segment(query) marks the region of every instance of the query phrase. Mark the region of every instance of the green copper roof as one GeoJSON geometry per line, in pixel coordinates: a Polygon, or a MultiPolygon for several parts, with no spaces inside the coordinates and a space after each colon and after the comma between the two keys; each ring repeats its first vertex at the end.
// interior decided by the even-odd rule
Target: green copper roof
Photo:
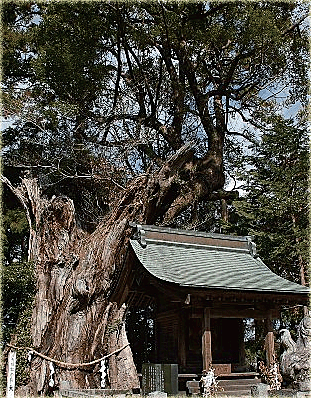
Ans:
{"type": "MultiPolygon", "coordinates": [[[[155,277],[168,282],[172,282],[181,286],[218,289],[234,289],[250,291],[309,294],[309,288],[289,281],[273,273],[250,249],[243,247],[214,246],[210,244],[197,244],[155,239],[149,239],[147,234],[142,230],[144,236],[141,242],[135,239],[131,240],[131,245],[137,257],[146,270],[155,277]]],[[[228,237],[229,241],[242,241],[241,237],[228,237]]],[[[244,237],[245,242],[248,237],[244,237]]],[[[170,229],[170,237],[172,233],[170,229]]]]}

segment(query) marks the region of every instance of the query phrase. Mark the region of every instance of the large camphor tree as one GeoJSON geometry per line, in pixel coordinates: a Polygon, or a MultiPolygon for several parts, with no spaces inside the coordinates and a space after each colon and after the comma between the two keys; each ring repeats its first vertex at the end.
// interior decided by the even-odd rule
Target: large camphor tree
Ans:
{"type": "MultiPolygon", "coordinates": [[[[4,7],[3,97],[5,116],[14,122],[3,133],[3,182],[16,196],[25,210],[29,225],[28,261],[35,265],[36,289],[30,328],[32,347],[43,355],[68,363],[88,363],[121,348],[117,355],[109,357],[108,386],[115,389],[136,388],[139,383],[124,324],[126,308],[109,300],[120,270],[124,266],[129,238],[133,232],[130,222],[174,226],[182,224],[198,229],[199,212],[207,211],[211,203],[218,201],[222,203],[235,197],[237,193],[224,191],[225,181],[231,167],[230,159],[234,159],[244,140],[256,141],[256,129],[265,128],[265,117],[276,109],[278,93],[285,93],[288,105],[305,100],[307,59],[306,4],[261,2],[189,2],[185,3],[163,2],[25,3],[5,2],[4,7]]],[[[69,380],[73,388],[98,388],[100,384],[99,364],[84,367],[56,366],[54,376],[56,389],[60,380],[69,380]]],[[[33,392],[47,392],[50,373],[49,362],[38,355],[31,360],[28,388],[33,392]]],[[[17,335],[11,342],[18,344],[17,335]]]]}

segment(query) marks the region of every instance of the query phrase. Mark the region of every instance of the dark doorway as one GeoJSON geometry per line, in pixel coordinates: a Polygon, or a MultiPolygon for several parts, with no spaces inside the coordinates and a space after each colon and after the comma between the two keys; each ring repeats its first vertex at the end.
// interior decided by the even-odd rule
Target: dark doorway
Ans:
{"type": "Polygon", "coordinates": [[[240,344],[241,338],[240,334],[242,333],[240,319],[222,318],[216,319],[211,319],[211,330],[212,352],[213,363],[217,364],[218,363],[224,363],[238,364],[239,362],[240,344]]]}

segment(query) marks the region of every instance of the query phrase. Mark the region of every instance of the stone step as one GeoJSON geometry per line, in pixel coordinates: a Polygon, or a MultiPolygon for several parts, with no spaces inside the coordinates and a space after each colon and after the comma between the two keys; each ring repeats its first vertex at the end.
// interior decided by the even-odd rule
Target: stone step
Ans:
{"type": "MultiPolygon", "coordinates": [[[[225,379],[217,380],[220,388],[219,392],[216,393],[222,396],[248,396],[248,398],[251,394],[251,386],[253,386],[260,383],[261,381],[260,379],[250,378],[243,378],[239,379],[235,378],[233,379],[225,379]]],[[[195,395],[200,394],[200,384],[198,380],[194,380],[186,382],[188,393],[195,395]]]]}
{"type": "Polygon", "coordinates": [[[233,380],[231,379],[223,380],[219,380],[218,378],[218,383],[219,385],[224,387],[231,386],[249,386],[254,385],[260,383],[261,380],[259,379],[237,379],[233,380]]]}
{"type": "Polygon", "coordinates": [[[233,379],[225,380],[218,380],[218,386],[223,390],[216,393],[217,396],[222,397],[250,397],[251,395],[251,386],[255,385],[259,383],[260,383],[260,379],[255,379],[251,378],[253,379],[237,379],[231,380],[233,379]]]}
{"type": "Polygon", "coordinates": [[[124,398],[132,391],[128,390],[122,390],[102,389],[60,389],[57,394],[56,396],[60,398],[95,398],[107,396],[112,396],[115,398],[124,398]]]}
{"type": "Polygon", "coordinates": [[[200,392],[200,382],[195,380],[191,380],[193,381],[188,381],[186,382],[186,386],[188,390],[189,394],[199,394],[200,392]]]}
{"type": "Polygon", "coordinates": [[[233,372],[235,373],[231,373],[221,374],[217,375],[217,376],[227,380],[230,379],[240,379],[244,378],[249,379],[259,378],[260,374],[257,372],[233,372]]]}
{"type": "Polygon", "coordinates": [[[251,386],[233,385],[227,386],[223,386],[219,385],[219,388],[224,391],[239,391],[246,390],[250,392],[251,390],[251,386]]]}
{"type": "Polygon", "coordinates": [[[251,394],[250,395],[250,391],[246,390],[244,391],[234,391],[218,392],[214,395],[216,395],[216,397],[229,398],[233,397],[246,398],[250,398],[251,394]]]}

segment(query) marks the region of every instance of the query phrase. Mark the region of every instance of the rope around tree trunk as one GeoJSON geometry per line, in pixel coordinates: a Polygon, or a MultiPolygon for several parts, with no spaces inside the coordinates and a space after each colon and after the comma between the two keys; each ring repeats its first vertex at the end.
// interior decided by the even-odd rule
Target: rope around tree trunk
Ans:
{"type": "Polygon", "coordinates": [[[109,357],[121,351],[128,346],[129,346],[129,342],[127,344],[111,353],[106,355],[103,357],[87,363],[78,363],[78,364],[63,362],[52,358],[40,353],[33,349],[29,347],[17,347],[10,344],[7,344],[7,346],[16,350],[26,350],[30,351],[40,357],[51,362],[52,362],[60,367],[67,368],[75,369],[76,368],[81,368],[89,366],[96,364],[109,357]]]}

